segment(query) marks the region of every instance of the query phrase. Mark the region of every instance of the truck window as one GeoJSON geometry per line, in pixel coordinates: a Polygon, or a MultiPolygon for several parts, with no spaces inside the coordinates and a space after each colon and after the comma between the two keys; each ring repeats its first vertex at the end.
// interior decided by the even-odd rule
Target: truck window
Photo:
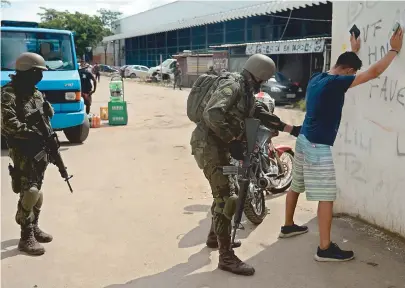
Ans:
{"type": "Polygon", "coordinates": [[[162,63],[163,68],[164,67],[168,67],[173,61],[173,59],[168,59],[166,60],[162,63]]]}
{"type": "Polygon", "coordinates": [[[170,69],[176,68],[175,67],[177,62],[175,61],[173,61],[170,65],[170,69]]]}
{"type": "Polygon", "coordinates": [[[75,66],[73,62],[73,55],[71,37],[65,34],[32,32],[10,31],[2,31],[1,34],[2,41],[1,42],[1,71],[11,71],[15,69],[15,61],[20,54],[24,52],[31,52],[39,54],[43,56],[49,69],[54,70],[75,70],[75,66]]]}

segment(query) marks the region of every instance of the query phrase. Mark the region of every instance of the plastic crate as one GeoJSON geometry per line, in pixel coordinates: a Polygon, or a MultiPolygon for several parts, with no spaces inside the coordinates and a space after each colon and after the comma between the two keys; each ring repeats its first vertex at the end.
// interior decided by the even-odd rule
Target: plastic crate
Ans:
{"type": "Polygon", "coordinates": [[[108,104],[108,115],[109,125],[127,125],[128,121],[128,118],[127,105],[126,101],[114,102],[110,101],[108,104]]]}

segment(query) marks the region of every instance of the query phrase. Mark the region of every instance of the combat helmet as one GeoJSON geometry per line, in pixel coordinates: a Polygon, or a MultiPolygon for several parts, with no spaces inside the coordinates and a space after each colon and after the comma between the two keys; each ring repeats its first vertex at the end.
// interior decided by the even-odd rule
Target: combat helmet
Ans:
{"type": "Polygon", "coordinates": [[[276,66],[273,60],[269,57],[265,55],[261,54],[255,54],[251,56],[250,56],[248,60],[244,63],[243,69],[247,71],[254,76],[257,80],[262,81],[266,81],[272,77],[275,74],[276,70],[276,66]]]}
{"type": "Polygon", "coordinates": [[[35,53],[28,52],[24,52],[17,58],[16,63],[16,71],[20,71],[22,72],[27,71],[31,69],[36,68],[43,70],[47,70],[46,65],[44,58],[40,55],[35,53]]]}

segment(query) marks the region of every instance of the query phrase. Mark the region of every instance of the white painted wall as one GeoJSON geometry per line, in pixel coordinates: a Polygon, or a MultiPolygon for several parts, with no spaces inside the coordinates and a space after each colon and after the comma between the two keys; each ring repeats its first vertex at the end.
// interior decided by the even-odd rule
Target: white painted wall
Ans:
{"type": "MultiPolygon", "coordinates": [[[[333,149],[337,173],[339,191],[338,200],[335,207],[335,212],[344,212],[355,216],[359,216],[372,223],[405,236],[405,46],[402,52],[384,74],[379,79],[347,91],[340,131],[333,149]]],[[[362,46],[359,55],[363,62],[363,70],[380,59],[382,54],[389,49],[389,35],[395,19],[405,23],[405,2],[339,2],[333,2],[332,53],[332,66],[336,61],[337,57],[345,50],[350,50],[349,31],[354,23],[361,29],[362,46]]]]}

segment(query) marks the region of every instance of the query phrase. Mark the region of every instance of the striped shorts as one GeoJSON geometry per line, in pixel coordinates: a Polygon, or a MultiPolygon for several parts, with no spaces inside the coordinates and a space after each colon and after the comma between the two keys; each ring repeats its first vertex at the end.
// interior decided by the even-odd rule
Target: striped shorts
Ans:
{"type": "Polygon", "coordinates": [[[291,186],[291,190],[298,193],[306,192],[306,198],[310,201],[335,201],[337,193],[336,175],[331,151],[331,147],[327,145],[311,143],[303,134],[300,134],[296,142],[295,154],[293,166],[293,178],[291,186]]]}

